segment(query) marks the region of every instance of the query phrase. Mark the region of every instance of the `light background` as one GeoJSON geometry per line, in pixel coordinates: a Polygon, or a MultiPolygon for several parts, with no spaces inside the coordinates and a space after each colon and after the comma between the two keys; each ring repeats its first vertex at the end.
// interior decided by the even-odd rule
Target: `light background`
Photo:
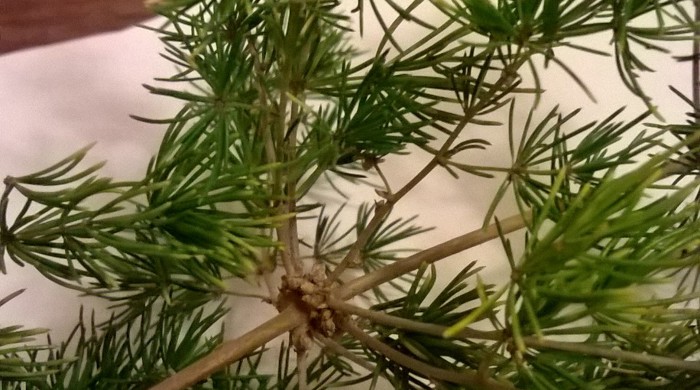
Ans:
{"type": "MultiPolygon", "coordinates": [[[[101,174],[119,179],[137,179],[144,173],[149,158],[156,150],[165,128],[133,121],[128,114],[157,118],[166,118],[178,110],[180,102],[148,94],[141,86],[156,77],[172,75],[175,67],[158,56],[162,46],[152,32],[137,27],[50,46],[16,52],[0,57],[0,176],[27,174],[46,167],[90,143],[98,142],[88,156],[88,162],[110,161],[101,174]]],[[[458,181],[443,171],[436,171],[408,197],[400,202],[394,215],[409,216],[420,213],[419,224],[437,228],[409,242],[408,247],[424,248],[480,227],[488,203],[500,182],[462,175],[458,181]]],[[[593,104],[562,70],[552,68],[542,74],[546,94],[539,111],[541,116],[558,103],[564,113],[584,105],[584,110],[572,123],[582,124],[605,117],[620,106],[627,106],[625,117],[634,117],[645,109],[642,103],[626,90],[617,77],[613,57],[603,58],[568,50],[558,50],[557,55],[574,68],[581,78],[587,81],[599,103],[593,104]]],[[[8,275],[0,277],[0,298],[23,287],[26,292],[0,308],[0,326],[20,324],[29,327],[51,328],[54,341],[62,340],[76,323],[80,305],[99,310],[105,305],[93,299],[79,298],[77,294],[53,284],[32,269],[18,267],[7,257],[8,275]]],[[[650,95],[663,107],[662,114],[669,120],[683,120],[688,107],[668,91],[668,83],[688,94],[690,90],[690,66],[654,55],[645,57],[658,72],[644,75],[641,80],[650,95]]],[[[482,277],[491,283],[508,276],[500,243],[495,241],[440,262],[441,280],[446,282],[465,262],[477,260],[486,268],[482,277]]],[[[243,308],[233,310],[227,321],[232,335],[246,330],[274,315],[274,310],[250,300],[238,302],[243,308]]],[[[490,140],[494,145],[488,152],[475,152],[472,160],[489,165],[507,165],[509,161],[505,129],[488,128],[467,131],[490,140]]],[[[429,158],[421,152],[414,155],[388,159],[385,170],[395,188],[409,180],[429,158]]],[[[370,191],[357,191],[351,198],[350,207],[377,198],[370,191]]],[[[379,31],[369,29],[365,34],[366,42],[355,42],[359,47],[372,47],[380,37],[379,31]]],[[[514,206],[507,204],[496,214],[502,218],[514,214],[514,206]]],[[[688,55],[690,44],[673,47],[677,55],[688,55]]],[[[518,105],[518,112],[524,115],[531,104],[524,98],[518,105]]],[[[10,222],[17,212],[21,202],[10,202],[10,222]]],[[[405,39],[414,39],[415,35],[409,28],[396,35],[405,39]]],[[[594,38],[607,44],[610,35],[601,35],[594,38]]]]}

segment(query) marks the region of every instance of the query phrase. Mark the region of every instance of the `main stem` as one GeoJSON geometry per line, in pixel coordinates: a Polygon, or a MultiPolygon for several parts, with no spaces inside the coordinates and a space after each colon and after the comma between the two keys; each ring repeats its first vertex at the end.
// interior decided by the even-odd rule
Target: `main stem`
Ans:
{"type": "MultiPolygon", "coordinates": [[[[694,116],[694,123],[696,124],[700,123],[700,32],[697,32],[693,41],[692,66],[692,89],[694,116]]],[[[696,23],[700,22],[700,0],[694,0],[694,9],[695,7],[694,19],[696,23]]]]}
{"type": "MultiPolygon", "coordinates": [[[[348,253],[329,277],[330,282],[336,280],[350,264],[359,260],[361,250],[376,231],[396,203],[420,183],[433,170],[442,163],[451,146],[471,120],[502,91],[510,87],[514,81],[513,75],[525,59],[512,63],[503,70],[499,78],[488,91],[480,95],[477,103],[464,108],[464,116],[430,162],[396,193],[392,194],[375,210],[375,214],[348,253]]],[[[264,324],[238,339],[223,344],[209,355],[177,374],[166,380],[174,387],[154,387],[154,390],[179,389],[190,384],[192,380],[204,379],[214,372],[239,359],[272,338],[298,327],[308,320],[301,310],[292,306],[264,324]],[[279,327],[271,327],[269,322],[280,322],[279,327]]],[[[347,299],[416,269],[424,263],[429,264],[469,248],[498,237],[498,229],[493,225],[486,228],[458,237],[358,278],[330,293],[341,299],[347,299]]],[[[294,157],[295,133],[287,134],[287,123],[288,92],[295,93],[290,87],[295,66],[288,56],[283,72],[282,88],[279,98],[275,143],[280,150],[276,157],[283,161],[294,157]]],[[[296,231],[296,219],[292,217],[278,229],[278,236],[285,246],[282,252],[282,258],[287,274],[299,274],[303,271],[299,262],[296,231]]],[[[287,172],[286,199],[281,210],[286,213],[294,211],[295,184],[288,180],[297,180],[294,174],[287,172]]],[[[504,234],[523,228],[529,219],[518,215],[502,221],[501,229],[504,234]]],[[[299,4],[291,4],[287,38],[292,38],[292,44],[299,32],[297,24],[298,20],[299,4]]],[[[290,113],[293,125],[299,110],[293,105],[290,113]]],[[[285,190],[280,181],[276,179],[277,190],[285,190]]]]}
{"type": "MultiPolygon", "coordinates": [[[[209,376],[250,353],[267,342],[303,324],[308,319],[302,309],[292,305],[268,321],[237,339],[226,342],[205,357],[172,376],[150,390],[180,390],[209,376]]],[[[499,237],[499,232],[495,223],[483,229],[479,229],[447,241],[381,268],[372,273],[352,280],[346,284],[331,291],[329,295],[337,299],[345,300],[404,274],[417,269],[423,264],[430,264],[462,251],[499,237]]],[[[505,234],[524,228],[528,223],[530,216],[515,215],[500,222],[501,232],[505,234]]]]}
{"type": "Polygon", "coordinates": [[[306,319],[304,313],[295,307],[291,306],[274,317],[239,338],[223,343],[208,355],[151,388],[151,390],[179,390],[189,387],[206,378],[230,364],[239,360],[266,343],[302,324],[306,319]]]}

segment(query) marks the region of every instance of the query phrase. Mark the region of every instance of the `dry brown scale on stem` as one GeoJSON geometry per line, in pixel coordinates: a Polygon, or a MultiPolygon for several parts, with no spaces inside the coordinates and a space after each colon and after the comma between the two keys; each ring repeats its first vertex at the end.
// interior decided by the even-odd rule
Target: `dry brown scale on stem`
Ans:
{"type": "Polygon", "coordinates": [[[338,283],[329,283],[325,265],[316,262],[311,268],[310,272],[300,276],[293,276],[283,275],[277,305],[277,309],[281,312],[291,306],[305,313],[308,322],[293,331],[294,344],[297,348],[308,349],[312,343],[313,333],[318,333],[326,337],[332,338],[337,336],[340,328],[338,325],[343,321],[344,316],[328,307],[326,299],[333,289],[338,288],[338,283]]]}

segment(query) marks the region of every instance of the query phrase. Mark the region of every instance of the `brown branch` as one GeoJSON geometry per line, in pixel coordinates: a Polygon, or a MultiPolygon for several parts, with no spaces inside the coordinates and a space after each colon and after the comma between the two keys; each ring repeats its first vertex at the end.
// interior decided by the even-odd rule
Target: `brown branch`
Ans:
{"type": "MultiPolygon", "coordinates": [[[[691,361],[675,358],[628,351],[615,350],[586,343],[562,342],[528,336],[523,338],[525,345],[530,348],[549,349],[579,353],[579,354],[606,358],[612,360],[666,367],[681,370],[700,371],[700,361],[691,361]]],[[[330,297],[327,302],[331,308],[345,313],[357,315],[379,324],[416,332],[442,337],[448,327],[420,322],[358,307],[336,298],[330,297]]],[[[466,339],[464,338],[491,340],[495,341],[504,340],[504,334],[499,331],[480,331],[467,328],[457,334],[455,338],[466,339]]]]}
{"type": "Polygon", "coordinates": [[[373,337],[370,336],[350,321],[346,321],[343,326],[345,330],[362,343],[385,356],[391,360],[428,378],[441,381],[470,386],[486,390],[511,390],[516,388],[511,383],[505,382],[497,381],[492,378],[484,377],[478,372],[474,370],[463,368],[458,371],[438,368],[413,358],[394,349],[373,337]]]}
{"type": "MultiPolygon", "coordinates": [[[[334,291],[334,296],[342,300],[346,300],[384,283],[392,280],[399,276],[417,269],[423,264],[430,264],[470,248],[499,237],[498,229],[495,223],[483,229],[479,229],[436,245],[406,258],[392,263],[348,282],[334,291]]],[[[515,215],[500,221],[501,231],[506,234],[522,229],[527,225],[530,216],[524,217],[520,215],[515,215]]]]}
{"type": "MultiPolygon", "coordinates": [[[[224,343],[205,357],[172,376],[150,390],[179,390],[187,387],[238,360],[270,340],[301,325],[308,320],[303,312],[294,306],[290,306],[278,315],[239,338],[224,343]]],[[[497,227],[493,224],[485,228],[474,231],[437,245],[407,258],[393,263],[372,273],[355,279],[331,292],[331,296],[337,298],[333,302],[337,303],[337,299],[348,299],[378,285],[418,268],[423,263],[433,263],[451,255],[498,237],[497,227]]],[[[500,221],[502,232],[506,234],[520,229],[526,226],[527,218],[517,215],[500,221]]]]}
{"type": "Polygon", "coordinates": [[[296,366],[298,381],[298,390],[309,390],[308,380],[307,376],[308,362],[308,351],[305,349],[299,349],[296,351],[297,361],[297,368],[296,366]]]}
{"type": "MultiPolygon", "coordinates": [[[[260,105],[266,108],[270,106],[276,106],[276,102],[270,98],[265,87],[266,73],[256,44],[254,38],[248,37],[245,49],[251,56],[253,63],[253,67],[255,79],[255,86],[260,97],[260,105]]],[[[274,146],[269,129],[269,109],[265,109],[264,113],[261,117],[260,123],[257,130],[263,140],[267,160],[268,164],[276,162],[276,156],[274,146]]]]}
{"type": "Polygon", "coordinates": [[[388,197],[393,195],[390,184],[380,167],[379,160],[378,162],[376,159],[372,161],[372,166],[375,170],[379,176],[385,188],[385,195],[386,193],[388,197]]]}
{"type": "MultiPolygon", "coordinates": [[[[276,228],[279,241],[283,243],[283,247],[281,250],[281,258],[285,271],[288,276],[298,276],[303,274],[303,268],[298,258],[295,258],[294,254],[294,240],[292,236],[292,227],[295,223],[293,224],[289,221],[295,217],[291,217],[276,228]]],[[[291,209],[286,201],[282,207],[281,212],[286,213],[291,209]]]]}
{"type": "MultiPolygon", "coordinates": [[[[693,52],[692,57],[692,84],[693,110],[695,115],[694,122],[696,124],[700,123],[700,48],[700,31],[696,30],[695,36],[692,47],[693,52]]],[[[694,6],[695,10],[694,15],[694,19],[695,23],[700,22],[700,0],[694,0],[694,6]]]]}
{"type": "MultiPolygon", "coordinates": [[[[352,314],[365,318],[375,323],[400,329],[426,334],[438,337],[442,337],[447,328],[444,326],[417,321],[391,315],[381,312],[362,308],[331,296],[327,300],[327,304],[332,308],[343,313],[352,314]]],[[[455,338],[467,338],[498,341],[503,340],[504,336],[503,332],[497,331],[483,331],[467,328],[465,328],[456,335],[455,338]]]]}
{"type": "MultiPolygon", "coordinates": [[[[285,242],[285,246],[289,246],[289,251],[293,265],[297,275],[303,274],[304,268],[299,256],[299,239],[297,219],[295,215],[296,214],[297,188],[297,175],[292,171],[293,163],[287,167],[287,181],[286,196],[288,200],[284,203],[286,207],[286,214],[292,215],[282,223],[287,225],[287,232],[289,235],[289,243],[285,242]]],[[[291,129],[285,129],[285,133],[290,132],[285,135],[286,140],[285,145],[285,153],[288,155],[284,161],[293,161],[297,158],[296,151],[298,121],[300,120],[300,111],[297,103],[292,101],[290,107],[290,119],[291,129]]]]}
{"type": "Polygon", "coordinates": [[[331,283],[339,278],[340,276],[350,265],[355,264],[359,261],[361,250],[366,244],[379,227],[384,219],[390,212],[394,204],[388,201],[384,201],[378,203],[374,211],[374,216],[358,236],[356,241],[352,246],[347,254],[335,268],[331,273],[328,278],[329,283],[331,283]]]}
{"type": "MultiPolygon", "coordinates": [[[[296,236],[296,218],[292,216],[276,229],[278,239],[286,246],[282,249],[281,256],[283,266],[287,275],[292,276],[303,274],[303,269],[297,255],[298,242],[296,236]]],[[[267,75],[254,39],[250,36],[247,40],[246,51],[252,56],[255,79],[255,85],[260,97],[260,103],[262,107],[272,106],[284,120],[286,115],[279,114],[280,110],[286,112],[286,107],[281,106],[286,104],[286,99],[281,103],[276,102],[269,95],[264,85],[267,75]]],[[[274,163],[278,161],[269,121],[269,110],[265,110],[257,130],[264,142],[265,157],[268,163],[274,163]]],[[[275,171],[270,174],[270,181],[275,191],[283,191],[279,173],[275,171]]],[[[294,213],[293,194],[288,194],[289,201],[282,206],[280,214],[289,214],[294,213]]],[[[281,126],[278,132],[283,132],[281,126]]],[[[286,161],[283,155],[282,161],[286,161]]],[[[276,145],[281,147],[281,143],[276,145]]]]}
{"type": "Polygon", "coordinates": [[[380,202],[375,210],[374,216],[360,234],[348,253],[333,271],[329,277],[330,282],[335,281],[350,265],[358,262],[362,248],[366,245],[369,240],[375,233],[383,221],[391,211],[394,205],[409,192],[419,184],[434,169],[438,166],[444,153],[446,153],[449,148],[469,122],[471,115],[465,115],[464,119],[457,125],[436,155],[408,182],[398,191],[390,196],[384,201],[380,202]]]}
{"type": "Polygon", "coordinates": [[[306,321],[306,315],[296,307],[290,306],[281,313],[238,338],[223,343],[208,355],[185,368],[151,388],[151,390],[179,390],[187,388],[208,377],[214,373],[221,370],[230,364],[241,359],[266,343],[302,324],[306,321]]]}
{"type": "Polygon", "coordinates": [[[278,290],[275,284],[272,279],[273,275],[269,270],[265,270],[262,275],[263,283],[268,292],[270,301],[271,303],[276,305],[278,300],[278,290]]]}
{"type": "Polygon", "coordinates": [[[450,148],[464,129],[479,113],[486,106],[492,103],[497,97],[497,93],[513,85],[515,80],[514,73],[522,64],[525,59],[519,59],[503,69],[499,78],[488,91],[479,97],[479,103],[464,109],[462,118],[433,157],[414,177],[395,193],[391,194],[387,199],[381,202],[375,210],[375,214],[346,255],[329,276],[329,282],[335,281],[350,265],[358,263],[361,251],[389,213],[394,205],[422,181],[437,167],[442,164],[445,156],[449,154],[450,148]]]}
{"type": "Polygon", "coordinates": [[[609,359],[615,361],[623,361],[659,367],[666,367],[679,370],[684,370],[700,372],[700,361],[691,361],[643,353],[611,349],[606,347],[599,347],[594,345],[583,343],[563,342],[543,339],[539,339],[535,337],[524,337],[523,340],[528,347],[544,349],[551,349],[572,352],[583,355],[595,356],[609,359]]]}
{"type": "Polygon", "coordinates": [[[376,367],[371,364],[366,360],[360,357],[348,350],[340,344],[334,340],[317,333],[313,335],[323,346],[323,347],[337,355],[345,357],[347,359],[371,372],[375,371],[376,367]]]}

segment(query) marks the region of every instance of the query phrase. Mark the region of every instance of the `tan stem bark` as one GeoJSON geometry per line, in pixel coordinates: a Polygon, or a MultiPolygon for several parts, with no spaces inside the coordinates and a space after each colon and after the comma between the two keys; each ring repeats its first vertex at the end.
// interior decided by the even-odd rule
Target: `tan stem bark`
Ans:
{"type": "MultiPolygon", "coordinates": [[[[179,390],[187,387],[209,376],[215,372],[238,360],[267,342],[284,333],[291,330],[307,321],[306,315],[298,308],[290,306],[279,314],[253,330],[237,339],[226,342],[207,356],[162,382],[150,390],[179,390]]],[[[498,237],[498,229],[494,223],[483,229],[479,229],[447,241],[402,260],[397,261],[374,272],[353,280],[331,292],[331,296],[341,300],[346,300],[367,290],[418,268],[424,263],[433,263],[451,255],[478,245],[498,237]]],[[[505,234],[518,230],[526,226],[528,218],[517,215],[505,219],[500,222],[501,231],[505,234]]]]}
{"type": "MultiPolygon", "coordinates": [[[[617,350],[585,343],[557,341],[528,336],[523,338],[524,344],[529,348],[557,350],[577,353],[583,355],[600,357],[612,360],[656,366],[667,367],[673,369],[700,372],[700,362],[630,351],[617,350]]],[[[331,297],[328,301],[329,306],[344,313],[357,315],[379,324],[441,337],[448,328],[444,326],[416,321],[358,307],[341,300],[331,297]]],[[[456,338],[492,340],[496,341],[504,339],[504,334],[499,331],[480,331],[467,328],[455,336],[456,338]]]]}
{"type": "MultiPolygon", "coordinates": [[[[417,269],[423,264],[430,264],[470,248],[499,237],[498,229],[496,224],[492,224],[483,229],[479,229],[447,241],[417,253],[402,260],[394,262],[373,272],[352,280],[338,288],[335,292],[335,297],[346,300],[384,283],[417,269]]],[[[519,214],[500,221],[501,231],[505,234],[520,230],[527,225],[529,217],[524,217],[519,214]]]]}
{"type": "Polygon", "coordinates": [[[151,390],[180,390],[191,386],[203,379],[222,369],[231,363],[239,360],[266,343],[302,324],[306,319],[306,315],[296,307],[290,306],[278,315],[238,338],[223,343],[208,355],[151,388],[151,390]]]}
{"type": "MultiPolygon", "coordinates": [[[[391,315],[381,312],[363,308],[356,306],[334,297],[329,297],[327,301],[329,307],[346,314],[353,314],[369,320],[374,323],[405,330],[431,335],[438,337],[442,337],[447,327],[439,325],[421,322],[391,315]]],[[[466,338],[497,341],[504,339],[504,334],[500,331],[483,331],[467,328],[465,328],[454,337],[459,338],[466,338]]]]}
{"type": "Polygon", "coordinates": [[[563,342],[543,339],[539,339],[535,337],[526,337],[522,339],[528,347],[542,349],[550,349],[571,352],[583,355],[602,357],[614,361],[621,361],[646,365],[657,367],[666,367],[677,370],[684,370],[700,372],[700,361],[693,361],[648,354],[644,353],[611,349],[607,347],[601,347],[583,343],[563,342]]]}
{"type": "Polygon", "coordinates": [[[513,390],[516,388],[512,384],[504,382],[497,381],[491,378],[481,376],[477,371],[467,369],[463,369],[456,371],[438,368],[413,358],[394,349],[373,337],[368,335],[349,320],[343,327],[354,337],[361,341],[365,345],[390,359],[394,362],[417,372],[427,377],[440,381],[453,383],[468,386],[485,390],[513,390]]]}

